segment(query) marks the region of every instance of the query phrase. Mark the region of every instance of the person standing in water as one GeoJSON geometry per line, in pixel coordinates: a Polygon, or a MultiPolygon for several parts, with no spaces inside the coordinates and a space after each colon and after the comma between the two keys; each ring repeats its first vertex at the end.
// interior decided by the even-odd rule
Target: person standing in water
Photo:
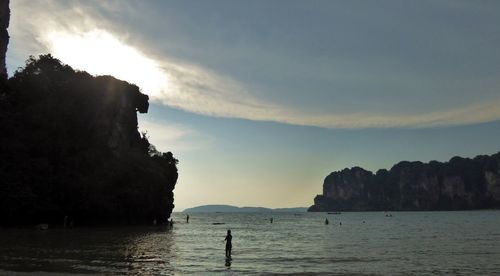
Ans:
{"type": "Polygon", "coordinates": [[[328,225],[329,223],[328,219],[326,217],[325,221],[325,225],[328,225]]]}
{"type": "Polygon", "coordinates": [[[186,217],[186,223],[189,223],[189,218],[190,218],[188,214],[186,217]]]}
{"type": "Polygon", "coordinates": [[[225,249],[226,257],[230,257],[231,256],[232,244],[232,239],[231,230],[228,230],[227,232],[227,236],[225,237],[226,245],[225,249]]]}

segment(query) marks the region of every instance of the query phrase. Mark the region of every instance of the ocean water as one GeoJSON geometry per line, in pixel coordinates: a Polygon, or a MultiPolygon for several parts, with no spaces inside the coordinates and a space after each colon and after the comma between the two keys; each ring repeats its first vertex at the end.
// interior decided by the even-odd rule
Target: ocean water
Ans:
{"type": "Polygon", "coordinates": [[[386,217],[383,212],[348,212],[337,215],[322,213],[191,213],[189,223],[185,223],[185,213],[173,213],[175,223],[173,229],[162,227],[115,227],[36,230],[7,228],[0,229],[0,274],[67,274],[71,273],[175,275],[194,274],[208,275],[213,274],[242,275],[246,274],[349,275],[500,275],[500,211],[466,211],[462,212],[393,212],[391,217],[386,217]],[[226,259],[224,239],[227,229],[231,229],[233,238],[232,259],[226,259]],[[329,225],[324,224],[325,217],[330,221],[329,225]],[[274,217],[274,223],[270,223],[269,218],[274,217]]]}

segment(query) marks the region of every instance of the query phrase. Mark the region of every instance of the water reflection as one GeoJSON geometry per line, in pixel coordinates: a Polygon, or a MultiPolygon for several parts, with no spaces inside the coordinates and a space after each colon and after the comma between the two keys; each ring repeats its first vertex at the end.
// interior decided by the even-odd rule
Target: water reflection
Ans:
{"type": "Polygon", "coordinates": [[[226,257],[225,260],[225,266],[229,269],[230,269],[232,261],[232,258],[230,257],[226,257]]]}
{"type": "Polygon", "coordinates": [[[292,214],[275,214],[273,224],[269,224],[269,214],[264,213],[236,214],[192,214],[188,224],[183,213],[174,213],[174,228],[148,227],[50,229],[46,231],[30,229],[0,229],[0,275],[12,275],[11,271],[41,272],[62,274],[85,273],[109,275],[124,274],[154,275],[217,274],[299,274],[305,272],[330,275],[355,275],[364,274],[391,275],[411,274],[420,275],[457,275],[457,271],[477,275],[497,275],[500,270],[500,224],[498,211],[476,211],[472,212],[401,212],[388,219],[383,213],[342,213],[342,226],[339,226],[340,217],[311,213],[296,216],[292,214]],[[233,259],[225,258],[223,241],[228,227],[233,231],[233,259]],[[224,225],[212,225],[214,221],[224,222],[224,225]],[[324,225],[325,215],[329,220],[329,226],[324,225]]]}
{"type": "Polygon", "coordinates": [[[154,227],[131,227],[119,228],[100,228],[50,229],[46,231],[41,231],[30,229],[1,229],[0,242],[0,270],[31,272],[40,271],[66,273],[108,273],[115,274],[128,273],[159,274],[173,271],[170,261],[174,256],[176,251],[173,247],[172,231],[166,228],[154,227]]]}
{"type": "Polygon", "coordinates": [[[173,248],[174,243],[171,229],[167,228],[160,228],[154,231],[136,237],[129,245],[128,254],[129,271],[141,274],[160,274],[173,272],[173,268],[170,262],[172,258],[175,258],[176,252],[173,248]]]}

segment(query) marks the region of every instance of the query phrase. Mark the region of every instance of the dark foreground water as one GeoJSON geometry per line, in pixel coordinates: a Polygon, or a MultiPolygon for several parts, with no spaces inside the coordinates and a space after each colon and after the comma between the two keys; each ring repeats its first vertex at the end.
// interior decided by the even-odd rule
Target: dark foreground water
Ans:
{"type": "Polygon", "coordinates": [[[50,229],[45,231],[30,229],[0,229],[0,274],[67,274],[71,273],[120,274],[266,274],[395,275],[500,275],[500,211],[471,211],[467,212],[394,212],[392,217],[386,217],[382,212],[329,214],[322,213],[286,214],[273,213],[233,214],[191,214],[190,224],[185,224],[185,214],[174,213],[175,226],[171,230],[160,227],[150,227],[50,229]],[[233,231],[233,260],[227,260],[224,255],[224,238],[228,227],[233,231]],[[323,224],[326,217],[331,221],[329,225],[323,224]],[[270,216],[274,217],[274,224],[269,222],[270,216]],[[225,225],[212,225],[215,221],[225,225]]]}

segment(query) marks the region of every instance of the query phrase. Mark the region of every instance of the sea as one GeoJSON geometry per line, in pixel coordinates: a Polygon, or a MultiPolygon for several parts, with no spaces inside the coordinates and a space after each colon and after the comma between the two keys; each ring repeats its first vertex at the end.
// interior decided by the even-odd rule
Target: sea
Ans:
{"type": "Polygon", "coordinates": [[[78,227],[67,229],[51,227],[47,230],[37,230],[30,228],[0,228],[0,275],[56,275],[79,274],[122,275],[294,275],[500,275],[500,211],[457,211],[450,212],[343,212],[339,214],[317,213],[191,213],[187,224],[185,213],[173,213],[174,227],[162,226],[104,227],[92,228],[78,227]],[[225,257],[225,238],[228,228],[232,233],[232,258],[225,257]]]}

